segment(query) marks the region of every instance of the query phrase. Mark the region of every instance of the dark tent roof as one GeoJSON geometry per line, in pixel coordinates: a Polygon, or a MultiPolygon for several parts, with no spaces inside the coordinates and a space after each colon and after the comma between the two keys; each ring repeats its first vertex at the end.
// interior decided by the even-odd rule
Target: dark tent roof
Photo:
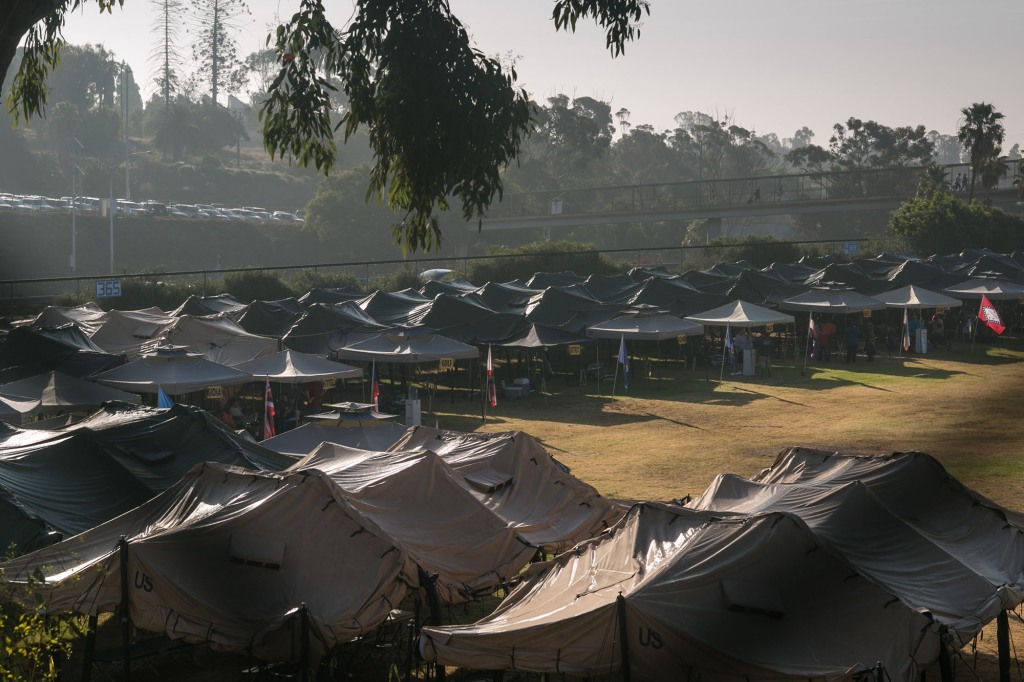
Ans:
{"type": "Polygon", "coordinates": [[[285,335],[292,326],[303,314],[304,310],[295,298],[290,298],[277,301],[253,301],[238,318],[238,324],[248,333],[281,338],[285,335]]]}
{"type": "Polygon", "coordinates": [[[644,285],[635,281],[625,274],[601,276],[592,275],[585,280],[583,285],[594,297],[603,302],[610,303],[619,303],[626,304],[640,289],[644,285]]]}
{"type": "Polygon", "coordinates": [[[512,348],[544,348],[593,342],[593,339],[557,328],[542,325],[533,324],[518,333],[496,344],[498,346],[512,348]]]}
{"type": "Polygon", "coordinates": [[[387,292],[377,291],[362,299],[356,301],[360,308],[375,320],[383,324],[390,325],[408,324],[409,319],[418,311],[428,307],[431,299],[415,291],[408,290],[403,292],[387,292]]]}
{"type": "Polygon", "coordinates": [[[353,300],[341,303],[329,304],[313,304],[283,338],[284,345],[295,350],[316,355],[327,355],[357,338],[366,338],[380,333],[388,327],[379,323],[366,313],[353,300]]]}
{"type": "Polygon", "coordinates": [[[944,274],[944,270],[936,264],[917,260],[907,260],[890,268],[885,277],[895,288],[912,285],[926,285],[944,274]]]}
{"type": "Polygon", "coordinates": [[[349,286],[342,288],[334,288],[328,289],[316,288],[312,289],[298,299],[299,303],[307,309],[311,306],[317,304],[326,304],[341,303],[352,300],[358,299],[364,296],[363,292],[353,286],[349,286]]]}
{"type": "Polygon", "coordinates": [[[536,273],[525,283],[531,288],[541,290],[546,289],[550,287],[565,286],[576,284],[580,284],[586,279],[569,270],[556,273],[536,273]]]}
{"type": "Polygon", "coordinates": [[[488,307],[497,312],[523,314],[531,297],[542,291],[529,288],[519,282],[491,283],[486,284],[475,291],[477,295],[488,307]]]}
{"type": "Polygon", "coordinates": [[[453,295],[458,295],[476,290],[479,287],[463,279],[455,279],[446,281],[429,281],[419,290],[421,294],[431,299],[442,293],[453,295]]]}
{"type": "Polygon", "coordinates": [[[229,294],[225,293],[211,296],[199,296],[191,295],[176,309],[168,314],[175,316],[188,315],[200,316],[221,313],[240,314],[247,306],[229,294]]]}
{"type": "Polygon", "coordinates": [[[468,293],[458,296],[439,294],[423,313],[411,318],[409,322],[432,328],[442,335],[466,343],[480,344],[504,339],[525,327],[527,323],[521,314],[496,312],[489,308],[477,294],[468,293]]]}
{"type": "Polygon", "coordinates": [[[16,327],[0,339],[0,382],[5,383],[51,371],[58,371],[74,377],[85,377],[123,364],[123,358],[105,352],[97,346],[73,323],[56,327],[16,327]]]}
{"type": "MultiPolygon", "coordinates": [[[[175,483],[198,462],[213,461],[251,469],[282,470],[294,461],[238,436],[210,414],[194,407],[177,405],[167,410],[132,406],[122,403],[109,403],[91,417],[71,427],[51,432],[10,428],[0,430],[0,498],[7,497],[27,519],[42,519],[51,528],[66,535],[79,533],[132,509],[175,483]]],[[[25,533],[24,528],[0,526],[0,542],[6,543],[25,533]]]]}

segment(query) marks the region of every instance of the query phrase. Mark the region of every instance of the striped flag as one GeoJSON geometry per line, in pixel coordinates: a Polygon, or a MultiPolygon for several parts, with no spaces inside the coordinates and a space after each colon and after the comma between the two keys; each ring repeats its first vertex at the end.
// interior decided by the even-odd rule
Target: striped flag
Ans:
{"type": "Polygon", "coordinates": [[[273,437],[275,436],[274,421],[276,414],[269,378],[266,382],[265,399],[265,404],[264,427],[263,431],[264,439],[273,437]]]}
{"type": "Polygon", "coordinates": [[[492,351],[490,343],[488,347],[487,361],[486,365],[487,387],[489,403],[492,408],[496,407],[497,402],[496,397],[496,389],[493,371],[492,351]]]}
{"type": "Polygon", "coordinates": [[[375,370],[375,359],[372,364],[371,375],[371,391],[370,396],[373,409],[379,409],[379,401],[380,389],[375,370]]]}
{"type": "Polygon", "coordinates": [[[988,326],[998,335],[1003,333],[1005,327],[997,310],[985,295],[983,295],[980,306],[978,316],[981,322],[988,326]]]}

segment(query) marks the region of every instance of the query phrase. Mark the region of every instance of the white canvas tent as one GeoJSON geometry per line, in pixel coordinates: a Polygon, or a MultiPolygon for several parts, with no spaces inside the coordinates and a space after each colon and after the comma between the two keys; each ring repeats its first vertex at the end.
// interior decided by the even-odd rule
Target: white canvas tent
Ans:
{"type": "Polygon", "coordinates": [[[437,575],[433,585],[443,603],[459,603],[491,594],[518,574],[529,562],[536,551],[518,532],[468,491],[457,474],[436,454],[424,449],[395,452],[373,452],[324,443],[289,471],[323,471],[341,488],[341,493],[362,518],[399,546],[429,575],[437,575]]]}
{"type": "Polygon", "coordinates": [[[553,458],[534,437],[522,432],[487,434],[458,433],[420,426],[411,428],[390,450],[396,452],[422,447],[437,453],[464,481],[467,488],[507,523],[514,527],[527,542],[548,552],[564,551],[580,541],[595,536],[619,520],[625,511],[624,505],[603,497],[593,488],[570,474],[567,468],[553,458]]]}
{"type": "Polygon", "coordinates": [[[325,475],[312,470],[290,475],[261,473],[208,463],[195,466],[178,484],[130,512],[68,540],[0,565],[3,579],[16,598],[47,613],[101,614],[122,606],[122,589],[127,596],[126,612],[137,627],[191,643],[206,643],[215,649],[245,653],[269,661],[302,660],[303,620],[308,622],[308,661],[311,665],[338,644],[373,632],[417,580],[416,569],[404,551],[363,520],[325,475]],[[132,583],[121,585],[122,561],[132,583]],[[119,551],[120,537],[128,540],[119,551]]]}
{"type": "Polygon", "coordinates": [[[774,681],[847,680],[880,664],[891,679],[903,682],[917,680],[921,665],[934,659],[939,650],[939,627],[928,616],[895,600],[817,538],[797,515],[774,513],[734,518],[653,503],[638,504],[612,531],[582,544],[552,561],[532,567],[527,579],[490,615],[473,625],[423,628],[420,652],[429,661],[481,670],[516,670],[589,677],[620,672],[633,682],[675,679],[774,681]]]}

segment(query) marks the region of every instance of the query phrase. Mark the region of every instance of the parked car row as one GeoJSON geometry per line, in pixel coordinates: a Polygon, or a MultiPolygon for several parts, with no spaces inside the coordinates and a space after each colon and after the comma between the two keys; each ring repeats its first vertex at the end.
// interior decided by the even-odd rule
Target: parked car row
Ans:
{"type": "MultiPolygon", "coordinates": [[[[248,222],[273,222],[304,223],[304,213],[301,209],[293,213],[284,211],[271,211],[258,207],[228,208],[220,204],[167,204],[150,200],[139,202],[116,198],[116,216],[162,216],[182,218],[243,221],[248,222]]],[[[58,212],[71,212],[73,206],[77,206],[78,213],[97,214],[103,210],[105,199],[94,197],[64,197],[58,198],[0,193],[0,211],[10,211],[39,213],[58,212]]]]}

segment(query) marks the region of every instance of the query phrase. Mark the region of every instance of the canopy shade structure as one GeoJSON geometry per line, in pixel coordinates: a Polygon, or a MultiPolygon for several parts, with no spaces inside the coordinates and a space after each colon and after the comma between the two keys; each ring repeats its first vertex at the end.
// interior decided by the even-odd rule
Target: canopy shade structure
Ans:
{"type": "Polygon", "coordinates": [[[1024,297],[1024,286],[1007,280],[980,278],[974,278],[943,289],[943,292],[959,298],[980,298],[984,295],[991,300],[1014,299],[1024,297]]]}
{"type": "Polygon", "coordinates": [[[337,356],[342,359],[404,363],[413,363],[435,361],[445,357],[460,359],[476,358],[480,355],[476,347],[421,329],[407,332],[396,332],[386,333],[337,349],[337,356]]]}
{"type": "Polygon", "coordinates": [[[306,456],[323,443],[330,443],[369,450],[383,451],[390,448],[405,435],[406,427],[391,420],[392,415],[384,415],[364,420],[338,420],[320,419],[325,415],[311,415],[310,422],[260,442],[261,446],[284,455],[299,458],[306,456]]]}
{"type": "Polygon", "coordinates": [[[664,310],[651,306],[640,306],[610,320],[591,326],[587,329],[587,334],[594,338],[605,338],[618,339],[623,337],[633,340],[662,340],[684,336],[704,334],[703,325],[676,317],[664,310]]]}
{"type": "Polygon", "coordinates": [[[164,348],[151,355],[94,376],[95,381],[117,388],[135,393],[156,394],[161,389],[168,394],[175,395],[204,389],[209,386],[242,384],[252,380],[252,374],[207,360],[200,356],[189,353],[179,348],[164,348]]]}
{"type": "Polygon", "coordinates": [[[120,401],[138,404],[140,401],[137,395],[58,372],[54,371],[9,383],[0,385],[0,395],[22,396],[38,401],[38,409],[32,414],[50,411],[72,411],[96,408],[107,401],[120,401]]]}
{"type": "Polygon", "coordinates": [[[836,290],[832,289],[813,289],[780,302],[780,308],[784,310],[797,310],[817,312],[845,314],[861,312],[865,310],[878,310],[886,308],[886,304],[876,297],[867,296],[851,289],[836,290]]]}
{"type": "Polygon", "coordinates": [[[926,289],[912,285],[875,295],[875,298],[884,302],[887,306],[913,309],[943,307],[958,307],[963,304],[960,300],[926,289]]]}
{"type": "Polygon", "coordinates": [[[528,328],[494,345],[507,348],[539,349],[576,344],[591,343],[593,339],[564,330],[560,328],[537,324],[531,324],[528,328]]]}
{"type": "Polygon", "coordinates": [[[362,369],[314,355],[288,349],[237,365],[235,369],[251,374],[255,379],[265,378],[275,382],[288,383],[301,383],[329,378],[360,378],[364,375],[362,369]]]}
{"type": "Polygon", "coordinates": [[[707,326],[724,326],[729,325],[743,327],[749,327],[762,326],[770,324],[780,324],[793,323],[795,319],[793,316],[740,300],[723,305],[717,308],[685,317],[685,320],[707,326]]]}

